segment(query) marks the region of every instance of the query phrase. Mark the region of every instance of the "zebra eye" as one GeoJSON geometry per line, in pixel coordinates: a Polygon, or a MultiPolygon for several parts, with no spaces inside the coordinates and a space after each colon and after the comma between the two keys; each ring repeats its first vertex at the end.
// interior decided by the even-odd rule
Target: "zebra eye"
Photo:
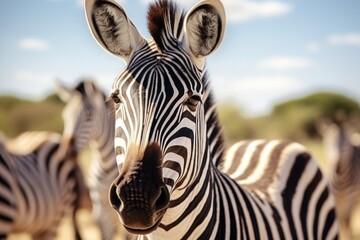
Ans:
{"type": "Polygon", "coordinates": [[[112,98],[113,102],[117,104],[121,102],[120,98],[117,96],[113,96],[112,98]]]}
{"type": "Polygon", "coordinates": [[[189,109],[193,112],[195,111],[197,106],[200,101],[201,103],[201,97],[197,95],[193,95],[191,96],[187,99],[185,103],[189,109]]]}
{"type": "Polygon", "coordinates": [[[121,101],[119,97],[118,98],[118,93],[116,92],[112,92],[110,97],[115,104],[119,104],[121,101]]]}

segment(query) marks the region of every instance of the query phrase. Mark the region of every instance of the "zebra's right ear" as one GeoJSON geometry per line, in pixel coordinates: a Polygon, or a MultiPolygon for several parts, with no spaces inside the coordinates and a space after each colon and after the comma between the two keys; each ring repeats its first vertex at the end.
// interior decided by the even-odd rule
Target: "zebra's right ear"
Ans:
{"type": "Polygon", "coordinates": [[[226,23],[226,18],[225,11],[223,5],[220,0],[203,0],[198,3],[190,10],[185,19],[184,30],[184,38],[185,48],[194,61],[200,68],[203,67],[205,57],[209,55],[217,49],[221,43],[224,35],[226,23]]]}
{"type": "Polygon", "coordinates": [[[319,134],[319,135],[323,136],[324,135],[331,124],[331,122],[328,118],[322,117],[321,117],[315,120],[315,126],[316,130],[319,134]]]}
{"type": "Polygon", "coordinates": [[[85,10],[87,22],[92,33],[97,42],[106,50],[112,54],[122,58],[128,63],[133,53],[146,41],[139,33],[127,16],[123,8],[113,0],[85,0],[85,10]]]}

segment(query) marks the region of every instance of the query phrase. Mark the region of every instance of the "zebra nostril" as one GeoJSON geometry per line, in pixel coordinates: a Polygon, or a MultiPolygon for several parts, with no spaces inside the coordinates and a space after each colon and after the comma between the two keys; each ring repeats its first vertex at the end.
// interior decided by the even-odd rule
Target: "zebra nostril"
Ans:
{"type": "Polygon", "coordinates": [[[164,185],[160,187],[160,193],[158,197],[155,202],[155,209],[158,211],[162,210],[168,206],[169,202],[169,193],[167,187],[164,185]]]}
{"type": "Polygon", "coordinates": [[[119,195],[118,196],[117,185],[114,183],[113,183],[110,188],[109,193],[109,200],[112,207],[117,211],[119,211],[119,208],[121,204],[121,201],[119,195]]]}

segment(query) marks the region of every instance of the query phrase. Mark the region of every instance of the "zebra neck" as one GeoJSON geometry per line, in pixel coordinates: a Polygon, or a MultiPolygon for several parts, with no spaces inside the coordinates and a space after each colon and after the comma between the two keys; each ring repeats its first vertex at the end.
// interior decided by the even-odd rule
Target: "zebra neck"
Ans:
{"type": "Polygon", "coordinates": [[[351,156],[353,151],[353,146],[348,135],[348,134],[344,128],[344,127],[339,128],[339,132],[336,136],[325,139],[325,149],[328,154],[328,158],[329,158],[331,164],[341,165],[346,164],[347,164],[347,162],[351,160],[351,156]]]}
{"type": "Polygon", "coordinates": [[[171,195],[172,197],[170,205],[160,224],[159,228],[148,236],[149,239],[172,239],[174,235],[181,239],[216,239],[215,235],[217,231],[225,231],[226,226],[221,223],[224,218],[224,214],[227,210],[226,208],[236,209],[238,202],[234,203],[229,200],[228,193],[224,192],[225,188],[232,184],[236,187],[236,183],[220,171],[211,158],[210,147],[208,146],[203,157],[202,165],[200,166],[201,172],[187,187],[175,190],[171,195]],[[196,235],[197,232],[201,235],[196,235]]]}
{"type": "Polygon", "coordinates": [[[113,110],[108,107],[106,112],[101,117],[101,121],[98,121],[97,132],[98,134],[94,135],[92,138],[91,144],[94,146],[93,149],[96,149],[99,155],[100,161],[105,162],[103,163],[110,161],[115,162],[114,149],[113,145],[114,141],[114,132],[115,122],[113,110]]]}
{"type": "Polygon", "coordinates": [[[78,150],[74,141],[72,138],[62,137],[61,142],[60,140],[59,146],[55,154],[54,153],[54,158],[58,159],[58,161],[72,161],[76,162],[76,159],[78,154],[78,150]]]}
{"type": "MultiPolygon", "coordinates": [[[[218,167],[222,164],[223,159],[224,155],[224,140],[222,128],[219,119],[216,106],[213,99],[213,96],[209,88],[208,84],[206,84],[206,93],[207,97],[204,106],[206,123],[207,139],[207,143],[209,147],[209,157],[213,164],[218,167]]],[[[206,74],[204,78],[206,82],[206,74]]]]}

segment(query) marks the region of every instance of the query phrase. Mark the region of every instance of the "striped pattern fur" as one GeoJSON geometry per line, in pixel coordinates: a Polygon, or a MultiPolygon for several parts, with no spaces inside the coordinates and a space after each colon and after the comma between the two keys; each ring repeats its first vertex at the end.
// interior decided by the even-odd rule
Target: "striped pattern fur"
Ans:
{"type": "MultiPolygon", "coordinates": [[[[80,169],[76,160],[78,152],[83,148],[88,141],[88,136],[92,129],[93,110],[88,107],[91,103],[81,96],[86,92],[91,92],[92,88],[86,89],[83,84],[79,84],[73,91],[60,91],[59,94],[68,102],[63,111],[64,129],[62,136],[52,133],[43,132],[31,133],[25,133],[16,140],[7,144],[14,149],[19,148],[15,154],[7,150],[4,143],[0,153],[1,157],[1,182],[0,207],[3,211],[0,218],[0,239],[13,232],[25,232],[33,235],[35,239],[54,239],[59,222],[65,213],[72,212],[74,220],[77,209],[85,205],[89,194],[80,169]]],[[[75,221],[75,238],[80,239],[78,228],[75,221]]]]}
{"type": "Polygon", "coordinates": [[[157,1],[148,9],[148,24],[152,39],[148,40],[143,39],[120,6],[112,0],[87,0],[85,4],[87,20],[94,36],[101,46],[113,54],[123,58],[127,64],[126,68],[114,82],[111,97],[116,108],[115,141],[116,160],[119,168],[119,175],[110,189],[110,202],[118,213],[121,222],[127,230],[148,239],[337,239],[338,231],[333,198],[329,191],[327,183],[316,163],[303,146],[289,142],[256,140],[242,142],[233,146],[225,157],[222,139],[221,126],[218,120],[209,82],[204,70],[205,58],[219,46],[223,36],[225,25],[225,14],[221,2],[217,0],[200,1],[185,16],[173,3],[163,0],[157,1]]]}
{"type": "Polygon", "coordinates": [[[0,150],[0,239],[4,239],[9,233],[24,232],[30,234],[35,239],[52,239],[55,237],[57,228],[60,221],[65,214],[71,213],[76,206],[80,189],[79,186],[83,180],[81,172],[76,162],[76,154],[69,146],[70,143],[68,139],[53,139],[44,140],[42,144],[37,146],[32,152],[24,155],[14,154],[8,151],[3,144],[0,150]]]}

